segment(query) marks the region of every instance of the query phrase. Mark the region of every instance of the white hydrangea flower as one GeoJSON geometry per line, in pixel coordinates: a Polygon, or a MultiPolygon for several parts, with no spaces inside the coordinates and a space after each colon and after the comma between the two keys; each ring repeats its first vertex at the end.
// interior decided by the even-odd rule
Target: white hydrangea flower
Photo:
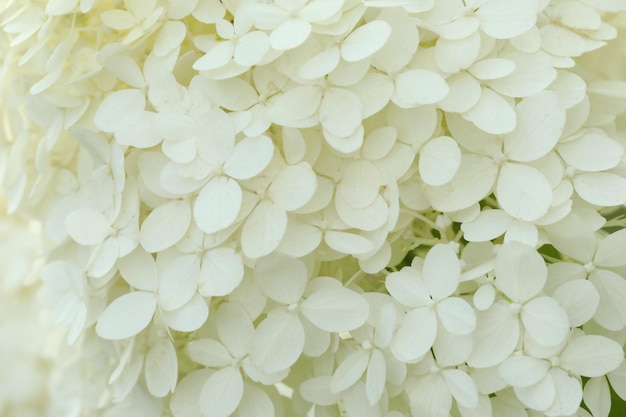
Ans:
{"type": "Polygon", "coordinates": [[[393,352],[400,359],[407,362],[414,362],[423,356],[432,346],[435,340],[439,323],[452,333],[461,335],[470,333],[476,328],[476,316],[470,305],[460,298],[450,296],[456,291],[460,277],[460,266],[457,256],[452,248],[448,245],[436,245],[428,254],[423,262],[423,268],[417,270],[417,265],[405,268],[388,276],[386,282],[387,289],[396,300],[407,307],[407,313],[394,336],[391,346],[393,352]]]}
{"type": "Polygon", "coordinates": [[[30,415],[196,417],[344,416],[348,417],[491,416],[609,416],[613,394],[626,398],[624,356],[625,290],[626,114],[626,6],[623,0],[123,0],[0,0],[0,232],[4,238],[0,286],[5,320],[0,320],[0,349],[5,377],[0,377],[0,415],[11,417],[30,415]],[[25,235],[17,231],[33,220],[39,223],[25,235]]]}

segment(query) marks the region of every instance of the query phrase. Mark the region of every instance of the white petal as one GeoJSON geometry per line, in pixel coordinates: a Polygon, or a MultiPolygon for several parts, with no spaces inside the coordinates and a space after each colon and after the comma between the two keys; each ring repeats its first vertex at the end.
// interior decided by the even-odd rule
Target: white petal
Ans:
{"type": "Polygon", "coordinates": [[[295,165],[288,166],[282,170],[276,178],[272,182],[267,193],[274,203],[287,211],[293,211],[299,209],[313,197],[317,187],[317,178],[310,165],[306,162],[301,162],[295,165]]]}
{"type": "MultiPolygon", "coordinates": [[[[359,124],[353,132],[346,136],[338,136],[325,129],[323,131],[324,138],[329,145],[338,152],[345,154],[350,154],[358,151],[362,145],[364,137],[364,128],[362,124],[359,124]]],[[[354,108],[350,111],[354,112],[354,108]]]]}
{"type": "Polygon", "coordinates": [[[180,46],[186,36],[187,28],[183,22],[175,20],[166,20],[161,26],[154,41],[153,52],[156,56],[161,57],[165,56],[176,48],[180,46]]]}
{"type": "Polygon", "coordinates": [[[174,330],[182,332],[191,332],[199,329],[206,321],[208,317],[209,311],[207,304],[204,298],[197,294],[194,294],[192,298],[188,302],[178,309],[170,311],[165,310],[161,310],[161,317],[167,326],[174,330]]]}
{"type": "Polygon", "coordinates": [[[245,67],[256,65],[262,60],[270,48],[270,43],[268,35],[264,32],[260,31],[251,31],[239,37],[235,44],[234,55],[234,60],[237,64],[245,67]]]}
{"type": "Polygon", "coordinates": [[[589,414],[583,414],[583,410],[580,406],[583,399],[583,394],[580,380],[566,371],[560,368],[554,368],[549,371],[552,376],[556,390],[555,394],[555,399],[550,408],[546,411],[546,415],[574,415],[579,412],[581,415],[590,416],[589,414]]]}
{"type": "MultiPolygon", "coordinates": [[[[591,5],[587,5],[583,2],[576,2],[571,5],[571,7],[560,7],[559,10],[561,14],[561,20],[565,26],[580,29],[596,30],[601,24],[601,17],[597,12],[603,8],[599,3],[596,11],[591,5]]],[[[619,2],[613,2],[615,7],[619,2]]]]}
{"type": "Polygon", "coordinates": [[[158,271],[153,256],[139,248],[124,257],[119,259],[117,264],[120,274],[128,284],[137,289],[145,291],[154,291],[157,289],[158,271]]]}
{"type": "Polygon", "coordinates": [[[305,331],[305,345],[303,349],[304,354],[311,357],[319,357],[325,353],[329,348],[331,341],[331,334],[317,327],[308,320],[305,316],[301,315],[300,319],[305,331]]]}
{"type": "Polygon", "coordinates": [[[199,400],[200,393],[203,385],[211,373],[209,369],[200,369],[190,373],[180,380],[172,397],[170,403],[171,410],[174,417],[196,417],[201,415],[199,400]]]}
{"type": "Polygon", "coordinates": [[[566,313],[556,300],[550,297],[545,296],[536,298],[530,301],[523,306],[521,312],[521,318],[526,332],[538,343],[543,346],[555,346],[561,344],[565,339],[569,331],[569,319],[566,313]]]}
{"type": "Polygon", "coordinates": [[[120,127],[130,122],[137,112],[145,109],[145,96],[144,92],[138,89],[126,89],[114,93],[106,97],[101,103],[94,117],[94,122],[99,129],[105,132],[114,132],[120,127]]]}
{"type": "Polygon", "coordinates": [[[552,297],[558,301],[559,303],[568,314],[570,327],[577,327],[581,326],[592,319],[599,305],[600,300],[600,296],[593,284],[586,280],[582,279],[575,279],[564,283],[557,288],[552,297]]]}
{"type": "Polygon", "coordinates": [[[441,372],[450,392],[457,402],[464,407],[473,408],[478,406],[478,392],[474,381],[467,373],[457,369],[447,369],[441,372]]]}
{"type": "Polygon", "coordinates": [[[238,415],[241,417],[271,417],[275,416],[274,404],[266,392],[257,386],[249,382],[245,382],[244,395],[238,408],[238,415]]]}
{"type": "Polygon", "coordinates": [[[299,77],[309,80],[320,78],[328,74],[336,68],[340,60],[340,51],[339,47],[335,46],[328,49],[324,49],[323,51],[311,58],[302,65],[298,73],[299,77]]]}
{"type": "Polygon", "coordinates": [[[538,219],[547,213],[552,203],[553,196],[551,187],[548,181],[542,173],[535,168],[530,166],[514,163],[505,163],[501,168],[496,187],[496,194],[501,207],[509,214],[514,217],[522,220],[533,221],[538,219]]]}
{"type": "Polygon", "coordinates": [[[495,284],[497,288],[514,301],[520,303],[528,300],[532,298],[542,290],[547,280],[547,268],[543,259],[533,247],[517,242],[509,242],[500,247],[497,254],[495,267],[496,277],[495,284]]]}
{"type": "Polygon", "coordinates": [[[164,339],[150,348],[146,356],[144,367],[147,388],[151,394],[158,398],[163,397],[169,393],[174,391],[178,378],[178,364],[176,352],[170,340],[164,339]]]}
{"type": "Polygon", "coordinates": [[[188,201],[178,200],[172,200],[156,208],[146,217],[141,226],[139,234],[139,241],[143,248],[149,253],[160,252],[174,245],[179,242],[188,230],[191,220],[191,209],[188,201]]]}
{"type": "Polygon", "coordinates": [[[352,92],[353,91],[347,87],[351,87],[358,83],[367,74],[369,67],[369,60],[363,60],[355,62],[348,62],[344,60],[341,60],[335,69],[328,75],[327,80],[328,82],[326,87],[326,91],[333,86],[337,88],[345,88],[352,92]]]}
{"type": "Polygon", "coordinates": [[[419,153],[419,172],[422,179],[427,185],[438,186],[450,182],[460,167],[461,161],[461,151],[456,141],[448,136],[442,136],[431,140],[426,143],[419,153]]]}
{"type": "Polygon", "coordinates": [[[387,42],[386,46],[376,53],[373,60],[376,67],[387,73],[395,73],[406,67],[414,55],[420,42],[419,32],[417,27],[405,11],[400,8],[386,8],[378,16],[379,19],[383,19],[389,23],[392,29],[391,35],[387,42]]]}
{"type": "Polygon", "coordinates": [[[382,185],[382,180],[380,172],[374,164],[365,160],[357,160],[344,165],[342,172],[342,178],[336,189],[350,205],[356,208],[364,208],[372,204],[379,193],[382,185]]]}
{"type": "Polygon", "coordinates": [[[340,218],[348,225],[357,229],[368,231],[374,230],[384,225],[388,219],[389,207],[383,198],[379,194],[371,205],[365,208],[358,208],[352,207],[339,193],[335,197],[335,207],[340,218]]]}
{"type": "MultiPolygon", "coordinates": [[[[112,29],[117,30],[126,30],[131,28],[135,25],[136,17],[130,12],[125,10],[115,9],[103,11],[101,15],[101,19],[104,24],[112,29]]],[[[60,3],[58,2],[50,2],[46,10],[49,14],[54,14],[53,10],[48,10],[49,6],[55,3],[60,3]]],[[[75,3],[77,2],[64,1],[62,3],[66,4],[75,3]]]]}
{"type": "Polygon", "coordinates": [[[607,170],[616,167],[621,160],[624,153],[624,148],[616,141],[603,134],[591,133],[587,133],[580,138],[562,143],[557,146],[557,150],[566,163],[578,169],[589,172],[593,172],[607,170]]]}
{"type": "Polygon", "coordinates": [[[598,241],[597,250],[594,259],[594,264],[604,267],[616,267],[626,265],[626,230],[622,229],[613,233],[598,241]]]}
{"type": "Polygon", "coordinates": [[[379,416],[379,405],[371,406],[369,403],[364,383],[359,381],[352,387],[346,391],[342,397],[343,403],[345,406],[346,416],[379,416]]]}
{"type": "Polygon", "coordinates": [[[443,378],[440,374],[436,373],[425,376],[419,379],[413,387],[409,396],[411,411],[411,415],[416,416],[445,417],[449,415],[452,404],[452,398],[449,390],[443,378]]]}
{"type": "Polygon", "coordinates": [[[594,316],[594,320],[603,327],[609,330],[617,331],[621,330],[626,324],[626,303],[623,302],[626,296],[626,280],[620,275],[608,270],[599,269],[590,274],[589,281],[594,285],[600,296],[600,301],[598,307],[594,316]]]}
{"type": "Polygon", "coordinates": [[[618,396],[623,399],[626,395],[626,373],[626,361],[624,361],[618,368],[610,372],[607,376],[610,382],[613,389],[618,396]]]}
{"type": "Polygon", "coordinates": [[[560,358],[561,367],[578,375],[589,377],[596,377],[601,376],[615,369],[623,362],[624,354],[622,347],[616,342],[603,336],[591,335],[585,335],[570,341],[565,349],[562,353],[560,358]]]}
{"type": "Polygon", "coordinates": [[[415,69],[399,73],[395,79],[394,102],[401,107],[413,107],[422,104],[433,104],[445,98],[449,91],[449,88],[444,79],[438,74],[431,71],[419,69],[415,69]]]}
{"type": "Polygon", "coordinates": [[[480,48],[480,36],[478,31],[470,36],[460,39],[450,40],[440,37],[437,42],[434,48],[434,55],[435,61],[439,68],[445,72],[454,74],[464,70],[469,67],[477,58],[480,48]]]}
{"type": "Polygon", "coordinates": [[[509,103],[497,93],[490,89],[483,87],[480,97],[476,105],[466,112],[464,116],[480,129],[487,133],[498,135],[508,133],[514,130],[516,123],[516,113],[509,103]]]}
{"type": "Polygon", "coordinates": [[[363,254],[371,251],[375,249],[374,244],[366,238],[357,234],[344,232],[334,231],[326,231],[324,235],[324,240],[329,247],[341,253],[353,255],[363,254]]]}
{"type": "Polygon", "coordinates": [[[362,105],[361,112],[364,119],[377,113],[385,107],[389,102],[393,93],[394,88],[394,84],[387,76],[380,73],[371,72],[367,72],[359,82],[351,86],[351,90],[356,93],[359,97],[362,105]]]}
{"type": "Polygon", "coordinates": [[[281,51],[295,48],[304,43],[311,33],[311,24],[307,21],[298,17],[294,18],[289,18],[272,31],[269,38],[270,44],[276,50],[281,51]]]}
{"type": "Polygon", "coordinates": [[[270,4],[255,4],[250,5],[249,9],[246,9],[251,18],[255,19],[255,25],[263,28],[264,29],[271,29],[277,26],[288,17],[288,13],[286,9],[293,9],[293,7],[285,6],[285,9],[270,4]]]}
{"type": "Polygon", "coordinates": [[[575,189],[579,196],[591,204],[602,206],[612,206],[626,204],[626,179],[616,174],[605,172],[592,172],[578,175],[574,177],[573,181],[575,189]]]}
{"type": "Polygon", "coordinates": [[[290,165],[294,165],[304,160],[307,149],[307,144],[303,134],[299,129],[295,128],[284,127],[282,130],[282,148],[286,162],[290,165]]]}
{"type": "Polygon", "coordinates": [[[233,56],[234,48],[234,43],[229,40],[225,40],[213,44],[206,54],[193,63],[193,69],[200,71],[206,71],[216,69],[225,66],[230,61],[233,56]]]}
{"type": "MultiPolygon", "coordinates": [[[[127,55],[114,55],[107,58],[105,62],[105,68],[111,72],[125,83],[132,87],[139,89],[145,87],[145,81],[141,70],[134,59],[127,55]]],[[[101,13],[101,18],[104,18],[105,14],[112,11],[101,13]]]]}
{"type": "Polygon", "coordinates": [[[458,285],[460,277],[460,264],[455,251],[450,245],[442,244],[436,244],[428,253],[424,261],[423,272],[423,279],[433,299],[437,300],[441,300],[451,295],[456,289],[458,285]]]}
{"type": "Polygon", "coordinates": [[[384,126],[375,129],[368,134],[364,141],[361,153],[364,158],[371,161],[380,160],[390,152],[396,143],[397,135],[398,133],[396,128],[392,126],[384,126]]]}
{"type": "Polygon", "coordinates": [[[236,410],[243,396],[243,379],[238,368],[234,367],[226,367],[212,374],[204,384],[200,393],[200,409],[203,415],[209,415],[217,417],[228,417],[236,410]]]}
{"type": "Polygon", "coordinates": [[[343,4],[342,2],[337,3],[335,0],[314,0],[309,2],[299,10],[299,15],[313,23],[322,23],[327,20],[332,18],[336,13],[340,12],[343,4]]]}
{"type": "Polygon", "coordinates": [[[249,353],[252,362],[265,372],[270,373],[280,372],[287,369],[296,362],[302,353],[305,339],[304,330],[301,323],[296,314],[286,312],[271,315],[264,319],[258,326],[252,339],[250,352],[249,353]]]}
{"type": "Polygon", "coordinates": [[[519,2],[515,0],[493,0],[487,2],[476,11],[476,14],[480,20],[482,30],[488,35],[497,39],[509,39],[525,32],[535,25],[537,18],[537,7],[534,2],[519,2]]]}
{"type": "Polygon", "coordinates": [[[584,402],[594,417],[608,417],[611,409],[611,392],[606,378],[592,378],[585,383],[583,394],[584,402]]]}
{"type": "Polygon", "coordinates": [[[509,356],[517,346],[520,334],[519,328],[519,324],[517,316],[506,302],[497,302],[492,305],[490,309],[485,311],[479,311],[477,314],[477,327],[474,333],[474,344],[472,352],[467,362],[470,366],[478,368],[485,368],[497,365],[509,356]]]}
{"type": "Polygon", "coordinates": [[[550,86],[549,89],[557,94],[562,106],[567,109],[571,108],[582,101],[586,95],[586,83],[580,76],[569,71],[560,70],[556,79],[550,86]]]}
{"type": "Polygon", "coordinates": [[[550,364],[548,361],[528,356],[518,355],[513,355],[502,362],[498,368],[499,375],[509,384],[516,387],[527,387],[539,383],[546,375],[550,368],[550,364]]]}
{"type": "Polygon", "coordinates": [[[420,274],[413,268],[407,266],[398,271],[391,272],[386,278],[385,283],[386,288],[390,295],[403,305],[410,307],[423,307],[429,305],[431,302],[429,291],[427,287],[422,279],[420,274]]]}
{"type": "Polygon", "coordinates": [[[492,192],[492,188],[498,172],[497,166],[491,158],[472,154],[468,155],[463,155],[460,167],[452,181],[444,185],[436,187],[428,186],[424,186],[424,191],[432,207],[439,211],[448,212],[461,210],[469,207],[476,203],[492,192]]]}
{"type": "Polygon", "coordinates": [[[541,26],[540,31],[542,42],[542,48],[553,55],[559,57],[574,57],[582,55],[585,51],[585,39],[573,31],[560,25],[549,24],[541,26]]]}
{"type": "Polygon", "coordinates": [[[515,71],[508,76],[490,81],[489,85],[496,91],[510,97],[526,97],[537,93],[543,90],[551,84],[557,78],[557,72],[552,65],[551,57],[541,50],[532,54],[522,53],[514,53],[506,56],[506,58],[512,60],[515,64],[515,71]]]}
{"type": "Polygon", "coordinates": [[[556,390],[551,374],[547,373],[539,383],[526,387],[515,387],[514,390],[517,397],[525,406],[535,410],[544,411],[548,409],[555,400],[556,390]]]}
{"type": "Polygon", "coordinates": [[[241,244],[243,252],[248,258],[255,259],[267,255],[277,248],[285,233],[287,224],[287,215],[283,208],[265,200],[262,200],[249,216],[244,225],[242,231],[241,244]]]}
{"type": "Polygon", "coordinates": [[[344,60],[348,62],[359,61],[371,56],[383,47],[391,35],[391,26],[386,22],[382,20],[373,20],[359,27],[350,34],[341,44],[341,55],[344,60]]]}
{"type": "Polygon", "coordinates": [[[112,236],[107,238],[99,245],[94,253],[93,262],[89,265],[88,274],[95,278],[99,278],[104,276],[111,271],[119,257],[121,255],[120,250],[120,243],[118,239],[112,236]]]}
{"type": "Polygon", "coordinates": [[[367,319],[369,312],[369,306],[366,300],[355,292],[342,287],[323,289],[315,292],[306,299],[300,306],[302,314],[316,326],[323,330],[339,333],[352,330],[364,324],[367,319]]]}
{"type": "Polygon", "coordinates": [[[534,161],[547,154],[558,142],[565,124],[565,110],[554,93],[545,91],[524,99],[516,106],[515,111],[517,115],[517,124],[514,131],[506,135],[504,139],[504,152],[509,159],[521,162],[534,161]]]}
{"type": "Polygon", "coordinates": [[[227,350],[222,344],[215,340],[207,338],[203,338],[201,339],[196,339],[188,343],[186,349],[188,355],[193,361],[203,366],[220,368],[225,367],[231,364],[233,359],[227,350]]]}
{"type": "Polygon", "coordinates": [[[330,391],[330,382],[331,376],[319,376],[307,380],[302,383],[299,388],[300,395],[307,401],[323,406],[330,406],[340,401],[341,395],[338,393],[334,393],[330,391]]]}
{"type": "Polygon", "coordinates": [[[322,90],[313,86],[299,86],[291,89],[281,94],[277,94],[268,100],[267,105],[267,116],[275,123],[283,125],[310,117],[317,111],[322,98],[322,90]]]}
{"type": "Polygon", "coordinates": [[[153,129],[168,142],[176,142],[176,143],[190,139],[194,136],[196,125],[194,120],[190,117],[184,114],[172,112],[163,112],[155,114],[152,120],[153,129]]]}
{"type": "Polygon", "coordinates": [[[516,66],[514,62],[510,60],[501,58],[491,58],[487,59],[484,59],[475,63],[466,70],[475,77],[481,80],[490,80],[504,77],[510,74],[515,70],[516,66]]]}
{"type": "Polygon", "coordinates": [[[193,255],[179,256],[165,266],[164,270],[161,271],[159,283],[159,306],[166,310],[174,310],[181,307],[190,300],[195,293],[198,286],[199,264],[197,257],[193,255]]]}
{"type": "Polygon", "coordinates": [[[440,23],[435,28],[441,36],[450,39],[459,39],[467,37],[478,31],[479,27],[479,22],[476,16],[459,16],[457,14],[460,10],[452,5],[452,10],[448,9],[448,11],[458,16],[456,19],[450,20],[451,19],[440,20],[436,23],[440,23]]]}
{"type": "Polygon", "coordinates": [[[221,247],[209,251],[203,256],[200,276],[198,282],[198,293],[206,297],[219,296],[224,296],[230,294],[242,281],[244,274],[244,268],[241,255],[231,248],[225,247],[221,247]]]}
{"type": "Polygon", "coordinates": [[[361,102],[359,96],[350,90],[343,88],[328,88],[325,92],[319,108],[319,122],[326,130],[334,135],[342,137],[351,135],[361,123],[363,116],[361,110],[361,102]]]}
{"type": "Polygon", "coordinates": [[[439,319],[445,328],[451,333],[461,335],[469,334],[475,330],[476,326],[476,315],[474,311],[466,301],[458,297],[452,297],[440,301],[437,305],[437,314],[439,319]]]}
{"type": "Polygon", "coordinates": [[[307,255],[314,251],[319,245],[323,236],[322,232],[319,228],[308,223],[300,222],[296,220],[289,219],[285,234],[277,250],[282,253],[295,257],[302,257],[307,255]]]}
{"type": "Polygon", "coordinates": [[[491,240],[502,235],[513,222],[513,218],[501,209],[494,209],[492,210],[484,210],[472,221],[462,223],[461,228],[464,233],[464,238],[469,241],[476,242],[482,242],[491,240]]]}
{"type": "Polygon", "coordinates": [[[596,251],[597,240],[594,230],[586,220],[575,214],[571,214],[556,223],[546,227],[546,231],[550,240],[552,245],[560,252],[576,260],[586,263],[592,260],[594,252],[596,251]]]}
{"type": "Polygon", "coordinates": [[[87,208],[83,208],[71,212],[65,219],[65,228],[72,239],[81,245],[94,245],[103,241],[112,231],[109,220],[98,210],[87,208]]]}
{"type": "Polygon", "coordinates": [[[223,168],[225,173],[229,176],[239,180],[249,179],[257,175],[268,166],[273,155],[274,151],[274,146],[271,140],[266,136],[259,136],[252,138],[245,138],[235,146],[231,155],[224,164],[223,168]]]}
{"type": "Polygon", "coordinates": [[[432,346],[436,337],[437,327],[437,320],[434,312],[431,308],[426,307],[414,309],[407,314],[397,330],[393,338],[390,346],[394,355],[400,360],[406,362],[411,362],[415,361],[424,355],[432,346]]]}
{"type": "Polygon", "coordinates": [[[364,349],[358,349],[343,360],[334,372],[329,384],[330,392],[338,393],[348,389],[358,381],[364,373],[369,363],[369,352],[364,349]]]}
{"type": "Polygon", "coordinates": [[[507,231],[505,235],[505,242],[516,241],[524,243],[530,246],[537,246],[538,242],[539,233],[538,232],[537,226],[533,223],[525,221],[519,219],[515,219],[510,226],[507,231]]]}
{"type": "Polygon", "coordinates": [[[473,299],[473,303],[476,308],[481,311],[487,310],[493,303],[495,299],[496,293],[493,286],[490,284],[484,284],[479,287],[474,294],[473,299]]]}
{"type": "Polygon", "coordinates": [[[217,329],[220,339],[233,357],[241,359],[247,354],[250,346],[250,342],[254,333],[254,327],[251,319],[245,309],[237,303],[229,302],[221,305],[216,314],[217,329]]]}
{"type": "Polygon", "coordinates": [[[132,146],[137,148],[146,149],[157,145],[164,139],[153,129],[153,120],[155,113],[147,111],[141,111],[133,114],[131,119],[119,123],[118,129],[115,132],[115,139],[118,144],[125,146],[132,146]]]}
{"type": "Polygon", "coordinates": [[[449,87],[449,93],[444,99],[440,100],[438,104],[442,110],[447,112],[464,113],[472,108],[479,100],[482,92],[480,84],[474,77],[463,71],[451,75],[445,79],[449,87]]]}
{"type": "Polygon", "coordinates": [[[258,260],[255,266],[255,279],[265,294],[269,297],[278,302],[289,305],[296,303],[300,300],[304,291],[307,281],[307,270],[305,264],[298,259],[278,253],[275,253],[258,260]]]}
{"type": "Polygon", "coordinates": [[[238,78],[233,78],[229,79],[215,81],[209,80],[203,80],[202,88],[207,93],[209,99],[224,108],[233,111],[243,111],[248,109],[258,103],[259,99],[257,91],[247,82],[238,78]]]}
{"type": "Polygon", "coordinates": [[[214,233],[224,229],[231,225],[235,220],[241,207],[242,201],[242,192],[241,188],[237,182],[231,178],[223,176],[215,177],[205,185],[198,195],[194,204],[194,219],[198,227],[206,233],[214,233]]]}
{"type": "Polygon", "coordinates": [[[459,411],[462,417],[474,417],[489,416],[498,415],[491,409],[496,408],[492,404],[491,400],[488,395],[478,394],[478,404],[476,407],[470,408],[463,407],[462,405],[458,404],[459,411]]]}
{"type": "Polygon", "coordinates": [[[104,339],[113,340],[119,340],[133,337],[146,328],[152,319],[157,303],[156,296],[152,293],[141,291],[135,291],[121,296],[108,305],[99,318],[96,327],[96,333],[104,339]]]}
{"type": "Polygon", "coordinates": [[[385,358],[381,351],[375,348],[371,353],[366,376],[366,393],[368,397],[370,405],[373,406],[379,402],[384,392],[386,380],[386,372],[387,368],[385,358]]]}

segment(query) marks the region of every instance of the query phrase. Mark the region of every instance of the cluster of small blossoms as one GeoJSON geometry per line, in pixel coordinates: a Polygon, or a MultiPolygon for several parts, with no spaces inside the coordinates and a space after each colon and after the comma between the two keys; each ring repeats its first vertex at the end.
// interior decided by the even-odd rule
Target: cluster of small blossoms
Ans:
{"type": "Polygon", "coordinates": [[[9,417],[129,417],[390,417],[609,416],[612,394],[626,400],[626,157],[626,2],[615,0],[0,0],[0,179],[5,217],[0,274],[0,414],[9,417]],[[62,341],[49,321],[63,325],[62,341]]]}

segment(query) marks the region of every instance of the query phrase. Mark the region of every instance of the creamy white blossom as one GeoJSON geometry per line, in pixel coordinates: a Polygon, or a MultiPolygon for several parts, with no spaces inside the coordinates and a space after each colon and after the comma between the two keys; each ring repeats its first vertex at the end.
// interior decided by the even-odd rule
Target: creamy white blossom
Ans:
{"type": "Polygon", "coordinates": [[[209,417],[340,416],[353,417],[610,416],[612,398],[626,399],[624,351],[626,320],[626,78],[626,6],[623,0],[0,0],[0,257],[0,416],[209,417]]]}

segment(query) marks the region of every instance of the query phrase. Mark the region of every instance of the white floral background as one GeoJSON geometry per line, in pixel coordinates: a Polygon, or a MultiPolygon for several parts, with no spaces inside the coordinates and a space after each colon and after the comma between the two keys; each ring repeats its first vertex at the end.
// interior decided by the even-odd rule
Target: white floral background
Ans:
{"type": "Polygon", "coordinates": [[[626,396],[626,157],[626,0],[0,0],[0,373],[0,417],[271,417],[275,416],[354,417],[602,417],[623,415],[626,396]]]}

